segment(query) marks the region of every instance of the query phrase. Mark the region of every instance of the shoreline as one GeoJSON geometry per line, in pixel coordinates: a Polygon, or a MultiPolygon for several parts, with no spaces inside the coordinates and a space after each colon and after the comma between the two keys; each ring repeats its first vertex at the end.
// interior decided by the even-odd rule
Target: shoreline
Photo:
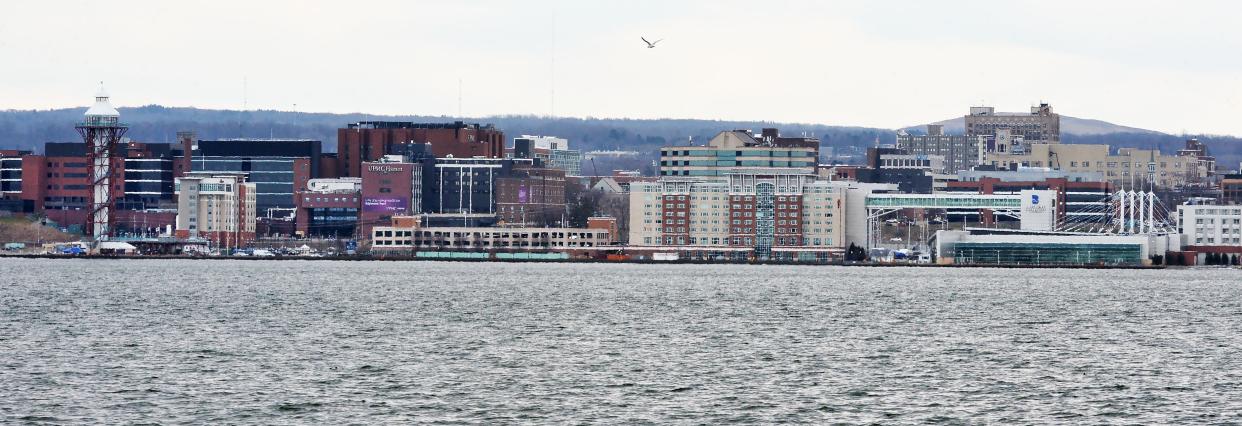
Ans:
{"type": "Polygon", "coordinates": [[[264,257],[242,256],[161,256],[155,255],[141,256],[78,255],[33,254],[3,254],[0,258],[39,259],[110,260],[167,260],[171,259],[202,260],[282,261],[302,260],[309,261],[381,261],[388,262],[411,261],[471,262],[496,263],[547,263],[636,264],[658,265],[667,264],[719,265],[777,265],[873,267],[966,268],[1045,269],[1105,269],[1154,270],[1169,269],[1170,265],[1108,265],[1050,264],[946,264],[922,263],[854,262],[837,261],[825,262],[806,262],[784,261],[743,262],[692,260],[664,260],[636,259],[616,260],[594,259],[553,259],[441,258],[433,258],[409,256],[378,256],[364,255],[321,257],[277,256],[264,257]]]}

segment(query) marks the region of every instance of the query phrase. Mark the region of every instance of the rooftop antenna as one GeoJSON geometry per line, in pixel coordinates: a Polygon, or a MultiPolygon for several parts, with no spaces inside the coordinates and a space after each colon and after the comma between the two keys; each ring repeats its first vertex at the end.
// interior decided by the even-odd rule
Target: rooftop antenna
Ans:
{"type": "Polygon", "coordinates": [[[458,92],[458,117],[464,119],[462,112],[462,78],[459,77],[458,92]]]}

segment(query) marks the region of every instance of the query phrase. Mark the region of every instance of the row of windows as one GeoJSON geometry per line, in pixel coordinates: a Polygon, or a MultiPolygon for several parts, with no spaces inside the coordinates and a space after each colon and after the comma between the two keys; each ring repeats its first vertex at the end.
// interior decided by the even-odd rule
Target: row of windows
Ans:
{"type": "MultiPolygon", "coordinates": [[[[726,176],[735,173],[734,169],[724,168],[715,168],[704,170],[666,170],[662,168],[659,175],[668,176],[726,176]]],[[[742,167],[774,167],[766,164],[744,164],[747,162],[742,162],[743,164],[738,164],[729,167],[737,168],[742,167]]],[[[809,162],[804,166],[792,165],[788,167],[800,167],[810,169],[814,164],[809,162]]]]}
{"type": "Polygon", "coordinates": [[[312,215],[309,220],[316,222],[354,222],[358,219],[356,215],[343,216],[321,215],[312,215]]]}
{"type": "MultiPolygon", "coordinates": [[[[1215,218],[1196,218],[1196,225],[1211,224],[1215,224],[1217,223],[1215,218]]],[[[1226,224],[1230,223],[1235,224],[1239,224],[1242,220],[1237,218],[1232,219],[1226,218],[1221,218],[1220,223],[1222,224],[1226,224]]]]}
{"type": "Polygon", "coordinates": [[[357,197],[329,197],[315,196],[313,197],[308,195],[304,197],[304,202],[357,202],[357,197]]]}
{"type": "Polygon", "coordinates": [[[670,161],[664,160],[660,162],[660,166],[686,166],[709,167],[736,167],[740,166],[761,167],[806,167],[815,166],[814,162],[810,160],[802,161],[783,161],[761,160],[732,160],[728,161],[710,160],[692,160],[670,161]]]}
{"type": "Polygon", "coordinates": [[[597,242],[576,240],[564,241],[553,240],[549,241],[511,241],[501,240],[497,241],[483,240],[470,241],[466,240],[449,241],[445,240],[426,240],[404,239],[399,240],[383,239],[377,239],[372,243],[376,246],[401,246],[410,247],[415,246],[426,247],[430,246],[443,247],[455,246],[460,247],[576,247],[595,247],[597,242]]]}
{"type": "Polygon", "coordinates": [[[757,150],[753,149],[741,150],[715,150],[696,149],[692,150],[661,150],[660,156],[700,156],[733,157],[754,156],[763,157],[814,157],[816,152],[809,150],[757,150]]]}
{"type": "MultiPolygon", "coordinates": [[[[661,237],[644,237],[644,244],[661,243],[671,245],[684,245],[688,243],[692,245],[720,245],[724,244],[737,245],[753,245],[755,240],[751,237],[733,237],[729,238],[709,237],[664,236],[661,240],[661,237]]],[[[832,238],[801,238],[802,245],[809,246],[819,246],[823,245],[832,246],[832,238]]],[[[774,242],[779,245],[794,245],[799,243],[799,237],[775,237],[774,242]]]]}
{"type": "Polygon", "coordinates": [[[377,229],[372,232],[375,238],[411,237],[432,238],[479,239],[544,239],[553,238],[588,239],[596,238],[605,239],[609,238],[609,232],[569,232],[559,231],[537,232],[518,232],[482,231],[450,232],[436,231],[388,230],[377,229]]]}
{"type": "Polygon", "coordinates": [[[65,178],[88,178],[90,174],[86,173],[47,173],[45,177],[52,178],[58,178],[63,176],[65,178]]]}
{"type": "MultiPolygon", "coordinates": [[[[1133,164],[1133,168],[1146,168],[1149,163],[1133,162],[1134,163],[1126,162],[1113,162],[1095,161],[1095,168],[1116,168],[1119,164],[1123,168],[1131,168],[1131,164],[1133,164]]],[[[1070,161],[1070,168],[1080,167],[1080,163],[1077,161],[1070,161]]],[[[1083,161],[1081,165],[1082,168],[1091,167],[1091,161],[1083,161]]],[[[1168,168],[1168,162],[1159,162],[1159,168],[1168,168]]],[[[1178,162],[1174,162],[1174,168],[1182,168],[1182,163],[1178,162]]],[[[1042,162],[1037,161],[1032,163],[1038,168],[1042,163],[1042,162]]]]}
{"type": "Polygon", "coordinates": [[[1242,215],[1242,209],[1225,209],[1205,208],[1195,210],[1195,214],[1206,215],[1217,215],[1221,214],[1234,215],[1242,215]]]}
{"type": "MultiPolygon", "coordinates": [[[[644,219],[644,223],[655,223],[659,224],[663,223],[672,224],[689,224],[693,225],[700,224],[730,224],[729,220],[722,221],[718,220],[695,220],[675,219],[670,219],[662,221],[658,219],[644,219]]],[[[781,225],[787,224],[794,225],[800,224],[798,223],[819,225],[823,224],[832,225],[833,221],[829,220],[825,221],[816,220],[812,221],[780,220],[781,225]]],[[[734,219],[732,224],[751,224],[752,220],[738,219],[734,219]]]]}
{"type": "Polygon", "coordinates": [[[81,162],[67,162],[63,163],[53,162],[48,162],[47,167],[51,168],[60,167],[62,166],[68,168],[83,168],[87,167],[87,163],[81,162]]]}
{"type": "MultiPolygon", "coordinates": [[[[89,188],[89,185],[74,184],[69,185],[47,185],[47,190],[85,190],[89,188]]],[[[119,189],[119,186],[116,188],[119,189]]]]}
{"type": "MultiPolygon", "coordinates": [[[[1201,245],[1205,244],[1209,245],[1214,244],[1218,244],[1216,237],[1207,237],[1205,238],[1196,238],[1196,243],[1201,245]]],[[[1230,244],[1237,245],[1242,244],[1242,238],[1220,238],[1219,244],[1230,244]]]]}

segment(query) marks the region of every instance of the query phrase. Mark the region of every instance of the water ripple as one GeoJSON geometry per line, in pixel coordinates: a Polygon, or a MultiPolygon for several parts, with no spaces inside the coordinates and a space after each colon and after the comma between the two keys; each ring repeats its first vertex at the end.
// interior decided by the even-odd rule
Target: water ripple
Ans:
{"type": "Polygon", "coordinates": [[[711,423],[1240,423],[1242,416],[1242,287],[1236,270],[1117,271],[658,265],[492,264],[415,262],[98,261],[0,258],[0,423],[223,423],[227,424],[348,423],[711,423]]]}

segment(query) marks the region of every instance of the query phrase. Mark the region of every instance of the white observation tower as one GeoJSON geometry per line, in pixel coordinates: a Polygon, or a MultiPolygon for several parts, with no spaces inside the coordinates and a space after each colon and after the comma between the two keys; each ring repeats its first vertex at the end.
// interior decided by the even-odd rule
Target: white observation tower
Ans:
{"type": "Polygon", "coordinates": [[[88,162],[90,183],[89,204],[89,212],[86,225],[87,231],[96,242],[107,240],[113,231],[113,224],[112,210],[115,205],[114,192],[120,192],[120,188],[114,188],[114,164],[124,159],[116,156],[117,150],[120,140],[127,130],[127,126],[119,122],[119,113],[111,104],[101,82],[94,104],[85,112],[85,122],[78,123],[75,127],[86,145],[86,154],[88,162]]]}

